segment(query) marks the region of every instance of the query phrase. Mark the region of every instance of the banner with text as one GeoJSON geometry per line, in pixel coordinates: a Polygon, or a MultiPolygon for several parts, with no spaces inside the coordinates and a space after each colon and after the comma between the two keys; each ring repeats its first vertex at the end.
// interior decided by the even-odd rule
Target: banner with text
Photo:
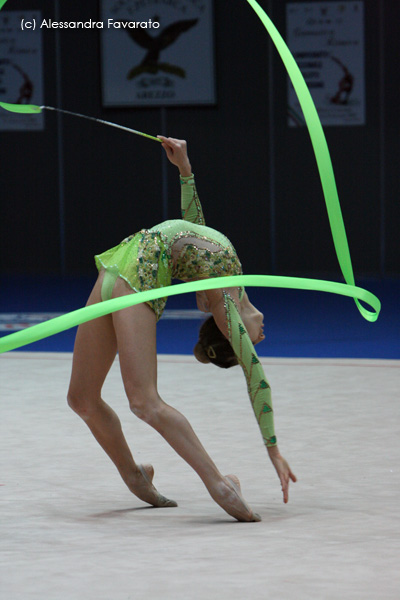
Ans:
{"type": "Polygon", "coordinates": [[[101,0],[102,20],[105,25],[101,33],[102,41],[102,85],[103,105],[108,106],[156,106],[202,104],[215,104],[215,93],[213,18],[213,7],[212,0],[179,0],[172,2],[168,0],[101,0]]]}
{"type": "MultiPolygon", "coordinates": [[[[286,5],[287,21],[287,43],[296,60],[309,88],[323,125],[351,126],[365,124],[365,81],[364,58],[364,6],[362,1],[342,1],[319,2],[291,2],[286,5]]],[[[290,127],[305,125],[302,111],[293,87],[289,81],[288,96],[288,119],[290,127]]]]}
{"type": "MultiPolygon", "coordinates": [[[[0,101],[10,103],[43,105],[43,99],[42,33],[40,29],[22,29],[21,24],[23,19],[29,22],[40,21],[41,17],[40,11],[4,11],[0,11],[0,101]]],[[[31,115],[13,113],[0,110],[0,131],[17,131],[42,130],[44,126],[44,118],[42,113],[31,115]]]]}

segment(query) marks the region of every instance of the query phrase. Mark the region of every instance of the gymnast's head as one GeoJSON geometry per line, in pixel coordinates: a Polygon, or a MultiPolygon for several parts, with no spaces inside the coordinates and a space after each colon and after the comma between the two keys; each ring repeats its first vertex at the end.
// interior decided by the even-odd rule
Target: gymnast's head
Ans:
{"type": "Polygon", "coordinates": [[[198,361],[205,364],[210,363],[222,368],[229,368],[238,364],[236,356],[229,342],[218,328],[212,316],[202,323],[199,334],[199,339],[193,351],[195,356],[198,361]]]}
{"type": "MultiPolygon", "coordinates": [[[[194,349],[194,354],[198,361],[204,363],[211,363],[222,368],[229,368],[238,364],[238,361],[231,345],[218,327],[212,315],[202,324],[199,334],[199,339],[194,349]]],[[[241,318],[248,334],[253,344],[256,345],[265,339],[264,330],[264,315],[250,302],[246,293],[244,293],[240,303],[241,318]]],[[[202,304],[198,302],[199,310],[209,309],[208,304],[202,304]]]]}

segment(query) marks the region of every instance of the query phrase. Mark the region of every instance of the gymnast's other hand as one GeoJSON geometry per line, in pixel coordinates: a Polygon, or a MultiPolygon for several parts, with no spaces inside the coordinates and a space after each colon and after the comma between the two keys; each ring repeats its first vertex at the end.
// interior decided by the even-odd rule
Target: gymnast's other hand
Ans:
{"type": "Polygon", "coordinates": [[[192,173],[191,166],[187,152],[187,144],[185,140],[180,140],[173,138],[168,138],[160,135],[156,136],[162,141],[162,145],[170,162],[179,168],[180,174],[184,177],[189,177],[192,173]]]}
{"type": "Polygon", "coordinates": [[[287,503],[289,498],[289,482],[291,479],[294,483],[298,480],[291,470],[287,462],[280,454],[277,446],[274,447],[268,447],[268,453],[270,458],[275,468],[281,483],[282,490],[284,503],[287,503]]]}

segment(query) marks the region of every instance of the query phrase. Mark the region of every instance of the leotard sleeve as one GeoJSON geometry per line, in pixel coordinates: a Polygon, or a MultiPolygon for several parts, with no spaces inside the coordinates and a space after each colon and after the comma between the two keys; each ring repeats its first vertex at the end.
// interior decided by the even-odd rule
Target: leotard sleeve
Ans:
{"type": "Polygon", "coordinates": [[[193,174],[188,177],[184,177],[180,176],[181,190],[181,205],[182,219],[201,225],[205,225],[205,221],[200,201],[197,192],[193,174]]]}
{"type": "Polygon", "coordinates": [[[228,329],[229,341],[242,368],[247,382],[248,391],[253,410],[262,436],[266,447],[277,446],[277,441],[274,428],[274,419],[270,387],[263,370],[253,344],[243,323],[240,314],[232,297],[229,293],[223,291],[224,304],[228,329]]]}

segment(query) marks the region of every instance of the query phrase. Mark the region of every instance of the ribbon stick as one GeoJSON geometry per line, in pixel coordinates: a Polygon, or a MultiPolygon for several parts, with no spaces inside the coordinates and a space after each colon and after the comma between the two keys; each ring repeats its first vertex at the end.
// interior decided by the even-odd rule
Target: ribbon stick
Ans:
{"type": "Polygon", "coordinates": [[[35,114],[40,113],[44,110],[50,110],[90,120],[98,123],[116,128],[148,138],[158,142],[162,142],[159,138],[118,124],[78,113],[62,109],[47,106],[43,106],[16,104],[0,102],[0,107],[10,112],[30,114],[35,114]]]}

